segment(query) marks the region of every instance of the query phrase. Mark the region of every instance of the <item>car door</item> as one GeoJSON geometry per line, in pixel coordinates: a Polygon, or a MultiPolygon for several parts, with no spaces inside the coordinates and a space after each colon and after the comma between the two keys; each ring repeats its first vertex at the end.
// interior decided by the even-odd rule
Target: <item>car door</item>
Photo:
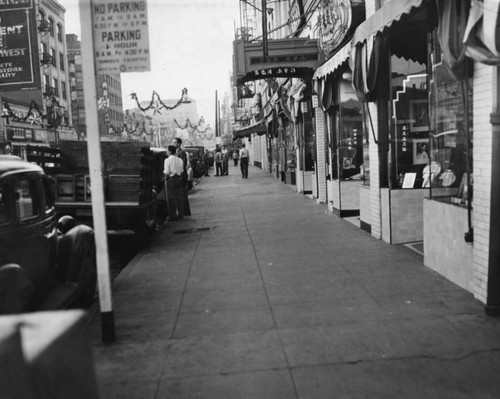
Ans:
{"type": "Polygon", "coordinates": [[[37,305],[48,295],[54,282],[55,253],[57,244],[55,217],[53,207],[48,206],[45,190],[41,181],[41,176],[36,173],[21,173],[10,181],[13,193],[15,221],[9,238],[13,262],[18,264],[27,272],[35,290],[37,305]]]}

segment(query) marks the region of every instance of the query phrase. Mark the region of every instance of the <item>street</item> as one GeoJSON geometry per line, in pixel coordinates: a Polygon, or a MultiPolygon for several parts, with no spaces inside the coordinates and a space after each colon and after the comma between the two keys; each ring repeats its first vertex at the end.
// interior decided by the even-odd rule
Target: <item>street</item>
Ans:
{"type": "Polygon", "coordinates": [[[149,247],[138,254],[113,283],[117,342],[111,345],[102,345],[97,310],[90,328],[97,377],[102,398],[322,398],[330,397],[383,398],[496,398],[500,393],[499,370],[500,321],[483,315],[483,306],[467,292],[423,265],[422,257],[403,246],[389,245],[331,214],[326,214],[326,208],[275,179],[267,172],[250,166],[249,179],[241,179],[239,169],[231,166],[229,176],[203,178],[190,196],[193,216],[181,222],[171,222],[149,247]]]}

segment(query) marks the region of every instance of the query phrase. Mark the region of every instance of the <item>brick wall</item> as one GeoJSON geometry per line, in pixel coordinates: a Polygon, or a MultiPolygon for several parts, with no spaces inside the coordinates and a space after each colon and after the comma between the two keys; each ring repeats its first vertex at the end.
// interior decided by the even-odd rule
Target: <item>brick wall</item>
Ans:
{"type": "Polygon", "coordinates": [[[317,161],[317,170],[316,172],[318,176],[318,202],[325,203],[327,200],[326,173],[325,145],[326,127],[325,114],[321,108],[315,108],[316,130],[317,161]]]}
{"type": "Polygon", "coordinates": [[[477,63],[474,68],[473,99],[473,165],[474,187],[473,199],[474,219],[473,225],[474,229],[474,296],[482,302],[486,302],[489,250],[490,197],[491,184],[492,140],[492,130],[490,122],[490,114],[493,109],[493,96],[497,86],[494,78],[495,68],[477,63]]]}

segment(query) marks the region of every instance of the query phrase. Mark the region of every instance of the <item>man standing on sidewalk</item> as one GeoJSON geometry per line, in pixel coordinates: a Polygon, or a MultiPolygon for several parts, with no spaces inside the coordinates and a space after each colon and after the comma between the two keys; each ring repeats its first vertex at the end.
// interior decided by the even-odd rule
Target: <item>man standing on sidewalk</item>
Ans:
{"type": "Polygon", "coordinates": [[[182,139],[177,137],[173,139],[172,145],[177,149],[175,155],[181,159],[183,163],[183,172],[181,178],[181,185],[182,183],[184,202],[183,200],[184,208],[184,216],[190,216],[191,214],[190,207],[188,198],[188,194],[187,183],[188,185],[187,165],[188,161],[186,152],[181,148],[182,143],[182,139]]]}
{"type": "Polygon", "coordinates": [[[181,177],[184,168],[182,160],[175,155],[177,149],[173,146],[168,146],[168,156],[164,162],[164,172],[166,180],[166,188],[168,212],[167,221],[173,221],[179,219],[183,219],[184,213],[184,204],[183,191],[181,177]]]}
{"type": "Polygon", "coordinates": [[[239,153],[241,173],[242,173],[242,178],[248,178],[249,155],[249,151],[245,148],[245,144],[243,143],[239,153]]]}
{"type": "Polygon", "coordinates": [[[229,154],[227,149],[225,145],[223,145],[222,148],[222,175],[228,175],[228,168],[229,154]]]}

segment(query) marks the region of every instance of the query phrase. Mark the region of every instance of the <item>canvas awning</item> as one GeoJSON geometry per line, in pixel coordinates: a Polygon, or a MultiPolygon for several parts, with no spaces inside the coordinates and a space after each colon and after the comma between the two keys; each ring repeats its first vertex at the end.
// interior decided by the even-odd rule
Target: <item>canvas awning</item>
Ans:
{"type": "Polygon", "coordinates": [[[267,128],[265,123],[265,119],[258,122],[238,130],[233,131],[233,139],[243,138],[245,137],[249,137],[250,135],[255,133],[259,135],[262,135],[267,133],[267,128]]]}
{"type": "Polygon", "coordinates": [[[353,37],[352,45],[355,46],[365,41],[369,38],[388,29],[395,22],[400,21],[403,17],[411,14],[415,9],[420,7],[426,0],[398,0],[389,2],[363,22],[356,30],[353,37]]]}
{"type": "Polygon", "coordinates": [[[313,77],[313,80],[321,79],[334,72],[340,66],[345,62],[346,62],[350,55],[351,49],[351,40],[342,47],[330,58],[322,65],[317,69],[313,77]]]}

